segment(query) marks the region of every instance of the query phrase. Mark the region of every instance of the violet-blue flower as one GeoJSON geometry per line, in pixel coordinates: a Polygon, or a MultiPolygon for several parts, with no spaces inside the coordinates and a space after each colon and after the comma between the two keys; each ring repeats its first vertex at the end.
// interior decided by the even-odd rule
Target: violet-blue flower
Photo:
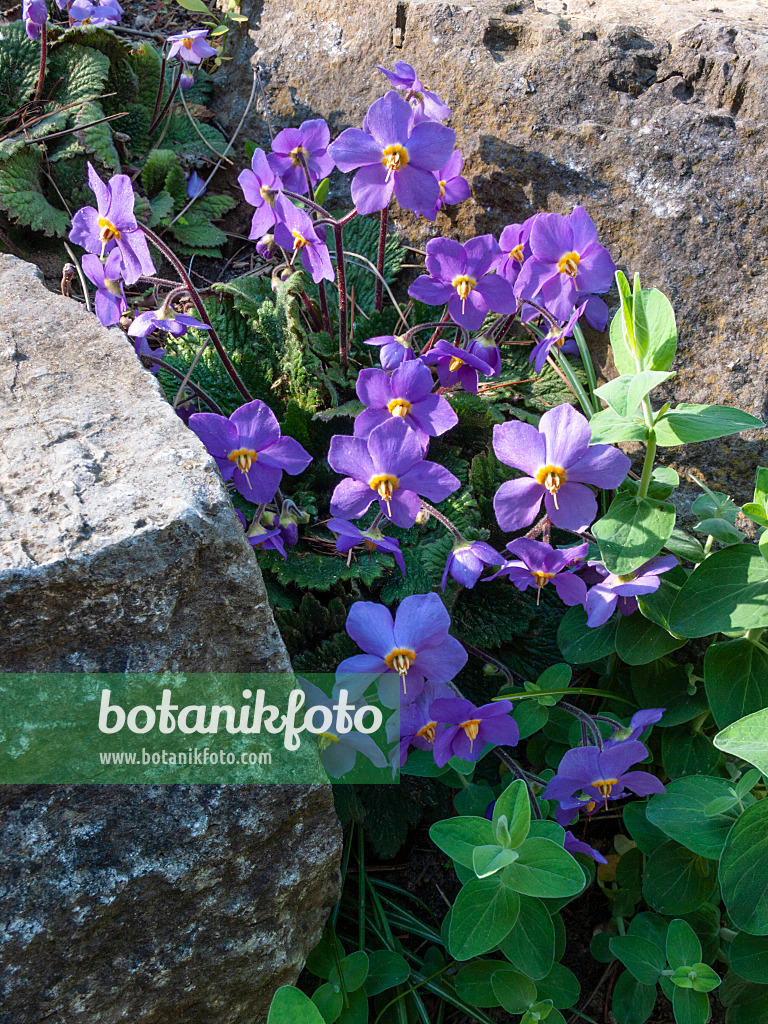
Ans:
{"type": "Polygon", "coordinates": [[[418,123],[423,120],[444,121],[450,116],[451,110],[435,93],[425,89],[412,66],[403,61],[397,61],[392,72],[381,66],[376,66],[388,79],[393,87],[406,93],[405,98],[410,104],[414,111],[414,122],[418,123]]]}
{"type": "Polygon", "coordinates": [[[259,521],[254,518],[249,529],[244,514],[235,508],[235,513],[242,525],[250,544],[254,549],[259,548],[275,550],[285,559],[287,558],[281,533],[279,527],[271,527],[259,521]]]}
{"type": "Polygon", "coordinates": [[[579,804],[583,803],[588,812],[598,806],[625,796],[628,790],[640,796],[665,792],[664,786],[655,776],[643,771],[627,771],[631,766],[647,758],[647,751],[644,745],[636,741],[629,741],[601,751],[597,746],[587,746],[571,749],[563,756],[555,776],[549,781],[543,795],[545,799],[552,799],[565,804],[573,804],[575,794],[579,804]]]}
{"type": "Polygon", "coordinates": [[[380,359],[382,368],[389,371],[394,369],[405,361],[413,360],[416,356],[410,340],[406,335],[400,336],[381,336],[369,339],[364,344],[380,347],[380,359]]]}
{"type": "Polygon", "coordinates": [[[502,366],[501,359],[501,353],[499,347],[493,339],[484,336],[480,336],[472,340],[469,345],[467,351],[471,354],[477,357],[490,366],[491,371],[487,376],[497,376],[501,371],[502,366]]]}
{"type": "Polygon", "coordinates": [[[274,226],[277,217],[275,202],[282,187],[282,183],[271,167],[263,150],[255,149],[251,158],[251,169],[245,168],[237,178],[247,202],[255,208],[251,224],[249,239],[259,239],[274,226]]]}
{"type": "Polygon", "coordinates": [[[543,497],[547,514],[554,525],[561,528],[581,532],[593,522],[597,514],[597,501],[585,483],[608,489],[616,488],[625,478],[631,464],[629,458],[617,449],[607,445],[590,445],[591,431],[586,418],[569,405],[564,404],[544,413],[537,429],[531,424],[515,421],[494,426],[493,443],[495,453],[502,462],[523,471],[527,476],[503,483],[495,495],[494,507],[501,530],[512,532],[529,525],[535,518],[543,497]]]}
{"type": "Polygon", "coordinates": [[[100,0],[95,4],[87,0],[75,0],[68,9],[69,18],[73,25],[91,24],[96,27],[100,27],[119,23],[123,14],[123,10],[117,0],[100,0]]]}
{"type": "Polygon", "coordinates": [[[660,721],[666,709],[662,708],[655,708],[641,710],[635,713],[626,727],[617,726],[610,738],[604,742],[604,747],[609,748],[624,742],[636,740],[646,728],[660,721]]]}
{"type": "Polygon", "coordinates": [[[338,666],[334,694],[341,688],[348,689],[351,699],[358,700],[375,678],[386,676],[378,691],[385,706],[399,707],[401,693],[411,700],[421,691],[426,677],[437,683],[447,683],[466,665],[467,654],[461,643],[449,634],[450,616],[437,593],[409,596],[401,602],[393,619],[391,612],[382,604],[358,601],[352,605],[346,623],[346,631],[365,653],[347,658],[338,666]],[[397,684],[396,689],[391,686],[393,679],[397,684]]]}
{"type": "Polygon", "coordinates": [[[381,509],[394,524],[401,527],[412,527],[421,508],[420,495],[433,502],[441,502],[460,486],[460,480],[439,464],[424,460],[424,450],[422,438],[398,417],[390,417],[388,421],[373,429],[367,438],[337,435],[332,438],[328,458],[331,467],[346,477],[334,489],[330,507],[332,515],[348,519],[361,517],[377,497],[381,509]]]}
{"type": "Polygon", "coordinates": [[[200,64],[202,60],[208,57],[217,55],[218,51],[207,42],[208,30],[195,30],[187,32],[168,36],[166,41],[171,44],[167,57],[168,61],[177,56],[181,61],[194,64],[200,64]]]}
{"type": "Polygon", "coordinates": [[[128,308],[121,279],[122,259],[119,249],[114,249],[104,263],[94,254],[88,253],[82,257],[81,264],[84,274],[97,288],[94,303],[95,313],[102,324],[107,327],[118,323],[122,315],[128,308]]]}
{"type": "Polygon", "coordinates": [[[436,365],[438,378],[442,386],[448,388],[459,385],[467,392],[476,394],[479,386],[478,374],[485,376],[493,376],[493,367],[472,349],[463,349],[440,338],[431,350],[421,357],[422,361],[429,365],[436,365]]]}
{"type": "Polygon", "coordinates": [[[502,565],[505,560],[492,546],[483,541],[477,540],[471,541],[463,539],[456,541],[447,560],[442,579],[442,588],[444,592],[449,574],[460,584],[468,589],[473,588],[485,567],[493,565],[502,565]]]}
{"type": "Polygon", "coordinates": [[[374,428],[394,417],[400,417],[409,426],[426,438],[440,436],[458,423],[458,417],[444,397],[432,394],[433,378],[429,369],[420,359],[403,363],[390,375],[382,369],[368,368],[361,370],[358,376],[356,387],[358,398],[368,407],[355,418],[354,436],[367,437],[374,428]]]}
{"type": "Polygon", "coordinates": [[[511,715],[512,705],[510,701],[502,700],[477,707],[471,701],[457,697],[435,699],[430,708],[430,712],[437,722],[447,727],[435,738],[434,749],[435,763],[442,768],[453,756],[469,761],[478,761],[486,744],[515,746],[519,739],[519,728],[511,715]]]}
{"type": "MultiPolygon", "coordinates": [[[[401,702],[399,721],[399,732],[398,736],[387,734],[390,741],[398,740],[396,751],[400,766],[405,765],[410,747],[427,751],[433,750],[436,737],[444,728],[431,714],[431,705],[436,699],[455,697],[455,691],[446,684],[439,684],[427,679],[418,695],[408,702],[401,702]]],[[[394,716],[389,720],[396,723],[398,719],[394,716]]]]}
{"type": "Polygon", "coordinates": [[[154,349],[150,346],[146,336],[139,336],[134,343],[134,350],[144,366],[154,375],[158,374],[159,369],[158,365],[151,360],[153,359],[163,359],[166,353],[166,349],[160,348],[154,349]],[[152,357],[152,358],[145,361],[145,357],[152,357]]]}
{"type": "MultiPolygon", "coordinates": [[[[659,576],[678,565],[678,559],[673,555],[653,557],[633,572],[626,575],[607,574],[601,582],[590,588],[586,601],[587,625],[591,627],[600,626],[608,620],[618,604],[623,614],[631,614],[637,607],[636,596],[655,592],[661,586],[659,576]]],[[[594,566],[600,571],[602,567],[594,566]]]]}
{"type": "Polygon", "coordinates": [[[516,223],[505,226],[500,235],[499,242],[501,252],[496,265],[498,271],[508,280],[514,284],[526,259],[531,256],[530,241],[530,234],[532,225],[538,214],[525,220],[522,224],[516,223]]]}
{"type": "Polygon", "coordinates": [[[30,40],[38,40],[40,36],[41,26],[47,22],[48,14],[45,0],[23,0],[22,13],[22,17],[25,22],[26,32],[30,40]]]}
{"type": "Polygon", "coordinates": [[[329,151],[337,166],[344,173],[358,169],[351,186],[352,197],[359,214],[370,214],[388,206],[393,191],[401,206],[417,214],[433,211],[439,196],[439,184],[433,173],[443,167],[454,149],[455,132],[434,121],[424,121],[414,126],[411,106],[392,89],[386,95],[373,103],[366,116],[367,131],[348,127],[330,146],[329,151]]]}
{"type": "Polygon", "coordinates": [[[610,254],[597,240],[597,228],[583,207],[577,206],[570,215],[564,216],[553,213],[540,214],[531,227],[530,236],[531,257],[526,262],[516,282],[517,296],[533,299],[541,293],[544,306],[555,316],[562,320],[567,319],[581,295],[605,292],[610,288],[616,268],[610,254]]]}
{"type": "Polygon", "coordinates": [[[443,168],[438,171],[434,172],[439,186],[439,196],[434,209],[431,213],[425,212],[424,216],[429,220],[434,221],[438,212],[446,205],[456,205],[470,197],[470,186],[465,178],[461,176],[463,165],[463,158],[460,150],[455,150],[443,168]]]}
{"type": "Polygon", "coordinates": [[[102,182],[92,165],[88,162],[88,177],[90,186],[96,197],[98,208],[82,207],[74,216],[69,238],[74,243],[99,256],[117,247],[122,257],[123,275],[126,284],[131,285],[141,276],[150,276],[156,273],[149,251],[146,237],[140,229],[133,212],[135,197],[130,178],[124,174],[113,175],[108,184],[102,182]]]}
{"type": "Polygon", "coordinates": [[[587,593],[586,583],[573,573],[573,566],[585,558],[588,550],[587,543],[562,549],[554,549],[551,545],[528,538],[518,538],[507,545],[508,551],[518,556],[517,560],[506,561],[498,572],[491,579],[501,575],[507,576],[518,590],[523,591],[530,587],[537,587],[537,605],[543,587],[551,582],[561,600],[567,605],[572,606],[585,603],[587,593]]]}
{"type": "Polygon", "coordinates": [[[512,286],[502,275],[492,273],[500,254],[498,242],[489,234],[470,239],[465,245],[451,239],[433,238],[426,245],[426,267],[429,273],[418,278],[409,289],[410,296],[429,305],[441,305],[447,302],[450,315],[456,323],[470,331],[479,330],[490,309],[498,313],[514,313],[518,306],[512,286]]]}
{"type": "Polygon", "coordinates": [[[210,413],[197,413],[190,417],[189,426],[198,436],[215,460],[225,482],[233,481],[236,488],[243,497],[255,503],[268,502],[273,498],[281,482],[283,471],[296,476],[312,462],[311,457],[296,440],[287,436],[281,437],[280,427],[274,414],[264,402],[255,400],[235,410],[230,418],[210,413]]]}
{"type": "Polygon", "coordinates": [[[186,189],[186,193],[189,198],[196,198],[204,194],[207,190],[206,181],[193,169],[187,180],[186,189]]]}
{"type": "Polygon", "coordinates": [[[275,201],[275,212],[278,218],[273,229],[276,243],[288,251],[300,252],[302,264],[316,284],[325,279],[333,281],[334,273],[327,245],[316,229],[310,216],[303,210],[298,209],[284,195],[279,195],[275,201]]]}
{"type": "Polygon", "coordinates": [[[162,330],[176,337],[183,336],[191,328],[208,331],[212,329],[210,325],[205,324],[190,315],[177,312],[167,303],[158,309],[144,312],[135,317],[128,329],[128,334],[133,337],[146,336],[156,330],[162,330]]]}
{"type": "MultiPolygon", "coordinates": [[[[306,708],[322,707],[328,709],[328,731],[316,733],[320,759],[329,777],[336,779],[345,775],[353,769],[358,753],[365,757],[376,767],[382,768],[387,765],[387,758],[377,745],[372,736],[353,729],[345,732],[340,730],[337,715],[333,706],[339,702],[334,698],[329,698],[319,687],[298,676],[298,681],[306,696],[306,708]]],[[[347,714],[351,722],[356,710],[354,706],[348,705],[347,714]]]]}
{"type": "Polygon", "coordinates": [[[596,862],[602,864],[607,864],[606,858],[598,851],[585,842],[578,839],[569,831],[565,831],[564,849],[572,854],[580,853],[591,858],[596,862]]]}
{"type": "Polygon", "coordinates": [[[567,322],[559,328],[550,327],[546,335],[537,342],[532,349],[529,361],[534,364],[534,368],[537,373],[541,372],[553,347],[558,347],[561,351],[565,351],[566,340],[573,334],[574,327],[584,311],[586,303],[582,303],[573,313],[567,322]]]}
{"type": "Polygon", "coordinates": [[[404,559],[400,549],[398,540],[386,536],[376,527],[361,529],[346,520],[332,517],[326,524],[329,530],[337,534],[336,547],[337,551],[342,554],[347,554],[355,547],[361,544],[369,551],[377,550],[392,554],[402,573],[406,572],[404,559]]]}
{"type": "Polygon", "coordinates": [[[302,164],[302,160],[307,164],[313,187],[322,179],[330,175],[334,168],[334,160],[328,152],[330,133],[327,123],[322,119],[306,120],[299,128],[286,128],[277,134],[272,143],[272,152],[267,158],[270,166],[277,175],[281,177],[285,188],[299,194],[307,194],[308,188],[305,173],[302,164]]]}

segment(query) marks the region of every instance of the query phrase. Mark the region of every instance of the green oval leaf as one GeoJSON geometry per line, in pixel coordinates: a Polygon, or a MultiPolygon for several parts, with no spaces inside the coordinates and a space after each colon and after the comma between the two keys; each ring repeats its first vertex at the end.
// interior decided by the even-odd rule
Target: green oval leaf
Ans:
{"type": "Polygon", "coordinates": [[[402,955],[390,950],[376,950],[369,954],[369,971],[364,985],[366,994],[371,997],[405,982],[409,978],[411,971],[409,964],[402,955]]]}
{"type": "Polygon", "coordinates": [[[526,896],[520,896],[520,910],[517,921],[501,945],[501,951],[513,965],[535,981],[545,977],[552,968],[555,957],[555,931],[553,920],[544,904],[538,899],[526,896]]]}
{"type": "Polygon", "coordinates": [[[514,925],[519,911],[519,899],[516,893],[503,884],[498,874],[486,879],[473,879],[463,886],[453,906],[449,932],[449,951],[456,960],[467,960],[496,948],[514,925]]]}
{"type": "Polygon", "coordinates": [[[516,972],[503,968],[495,971],[492,976],[492,988],[497,997],[500,1004],[508,1013],[517,1014],[524,1013],[537,998],[537,987],[530,979],[516,972]]]}
{"type": "Polygon", "coordinates": [[[455,861],[465,867],[473,869],[473,853],[476,846],[496,845],[492,822],[482,817],[466,816],[436,822],[430,829],[430,837],[438,847],[455,861]]]}
{"type": "Polygon", "coordinates": [[[296,1020],[301,1020],[303,1024],[324,1024],[324,1019],[311,999],[298,989],[291,986],[284,986],[277,989],[271,1003],[266,1024],[295,1024],[296,1020]]]}
{"type": "Polygon", "coordinates": [[[618,1024],[644,1024],[651,1015],[655,1007],[657,996],[657,990],[655,985],[651,986],[640,983],[626,970],[619,977],[614,988],[612,999],[612,1006],[613,1014],[618,1024]]]}
{"type": "Polygon", "coordinates": [[[750,715],[730,725],[715,736],[714,745],[718,748],[741,758],[756,766],[768,778],[768,708],[750,715]]]}
{"type": "Polygon", "coordinates": [[[585,885],[584,873],[576,860],[554,841],[543,838],[528,838],[518,849],[518,860],[504,869],[501,875],[504,884],[517,893],[533,897],[558,898],[573,896],[582,891],[585,885]]]}
{"type": "Polygon", "coordinates": [[[690,913],[706,902],[717,884],[717,873],[713,862],[697,855],[675,842],[668,842],[649,858],[643,878],[643,895],[650,906],[660,914],[675,915],[690,913]]]}
{"type": "Polygon", "coordinates": [[[676,919],[670,922],[666,939],[666,956],[670,966],[674,970],[697,963],[701,960],[702,952],[701,944],[695,932],[687,922],[676,919]]]}
{"type": "Polygon", "coordinates": [[[740,977],[747,981],[765,984],[768,977],[768,936],[755,936],[740,932],[730,945],[729,954],[730,966],[740,977]]]}
{"type": "Polygon", "coordinates": [[[674,446],[719,438],[749,429],[760,428],[764,426],[761,420],[741,410],[723,406],[696,405],[681,403],[664,415],[655,425],[656,442],[662,446],[674,446]]]}
{"type": "Polygon", "coordinates": [[[704,661],[704,672],[706,692],[716,724],[720,730],[746,716],[768,707],[768,652],[748,639],[740,638],[723,643],[714,643],[709,646],[704,661]]]}
{"type": "Polygon", "coordinates": [[[761,800],[749,807],[736,822],[728,836],[720,859],[719,874],[723,901],[736,928],[753,935],[768,935],[768,800],[761,800]]]}
{"type": "Polygon", "coordinates": [[[616,495],[605,516],[593,525],[592,531],[599,546],[604,563],[610,572],[620,575],[630,574],[659,552],[668,540],[675,525],[676,514],[674,506],[669,503],[645,498],[637,498],[628,492],[621,492],[616,495]]]}
{"type": "Polygon", "coordinates": [[[666,963],[665,956],[656,944],[640,936],[620,935],[612,937],[609,943],[609,948],[615,957],[619,959],[636,980],[643,984],[651,986],[656,984],[661,973],[665,969],[666,963]]]}
{"type": "Polygon", "coordinates": [[[762,628],[768,626],[768,564],[754,545],[742,544],[721,550],[711,555],[695,569],[675,600],[669,614],[669,627],[677,636],[696,637],[742,629],[762,628]]]}

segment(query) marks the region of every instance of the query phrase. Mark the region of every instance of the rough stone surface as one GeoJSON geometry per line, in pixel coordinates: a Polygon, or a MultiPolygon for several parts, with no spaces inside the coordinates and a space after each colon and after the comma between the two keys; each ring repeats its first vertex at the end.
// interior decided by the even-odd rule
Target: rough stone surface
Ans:
{"type": "MultiPolygon", "coordinates": [[[[765,419],[768,382],[768,238],[764,194],[768,158],[764,144],[768,104],[768,10],[754,0],[635,0],[543,0],[512,3],[501,0],[368,0],[242,0],[250,25],[227,50],[236,57],[227,68],[218,100],[223,118],[236,124],[251,88],[250,60],[261,67],[276,129],[312,116],[326,116],[335,134],[350,124],[358,126],[367,107],[388,86],[374,65],[392,66],[398,58],[414,65],[425,84],[448,102],[474,198],[430,224],[405,215],[398,220],[411,239],[421,243],[433,234],[463,237],[498,229],[542,209],[564,213],[580,202],[588,209],[619,266],[669,295],[676,309],[680,336],[678,375],[663,398],[739,406],[765,419]]],[[[711,484],[728,488],[739,501],[750,499],[755,465],[768,459],[765,432],[667,454],[677,469],[695,466],[711,484]]],[[[246,136],[269,142],[258,112],[246,125],[246,136]]],[[[604,340],[593,339],[602,373],[612,377],[604,340]]]]}
{"type": "MultiPolygon", "coordinates": [[[[289,661],[268,605],[261,575],[212,460],[167,404],[120,330],[106,331],[82,306],[44,290],[35,267],[0,254],[0,671],[177,670],[280,671],[289,661]]],[[[338,894],[340,835],[329,787],[107,786],[5,786],[0,791],[0,1020],[4,1024],[37,1024],[41,1019],[76,1024],[194,1024],[249,1024],[264,1020],[273,987],[294,981],[338,894]]]]}

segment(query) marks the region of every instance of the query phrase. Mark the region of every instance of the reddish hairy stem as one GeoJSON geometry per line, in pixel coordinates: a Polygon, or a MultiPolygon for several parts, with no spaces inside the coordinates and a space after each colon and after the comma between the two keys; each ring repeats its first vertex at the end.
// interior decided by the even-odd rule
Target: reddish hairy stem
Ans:
{"type": "Polygon", "coordinates": [[[148,130],[148,136],[151,136],[161,122],[172,102],[178,89],[183,68],[180,63],[175,81],[168,99],[160,112],[153,120],[148,130]]]}
{"type": "Polygon", "coordinates": [[[166,244],[150,229],[141,223],[139,226],[152,244],[163,254],[174,267],[189,293],[190,297],[196,308],[202,321],[210,328],[210,338],[228,374],[239,392],[246,402],[251,402],[253,398],[239,376],[213,326],[198,292],[180,261],[166,244]]]}
{"type": "Polygon", "coordinates": [[[348,350],[347,299],[343,241],[343,231],[342,224],[339,220],[333,227],[337,259],[337,279],[339,302],[339,351],[341,367],[346,370],[348,363],[348,350]]]}
{"type": "Polygon", "coordinates": [[[377,258],[377,269],[380,276],[376,278],[375,311],[380,312],[383,307],[383,278],[386,238],[388,214],[386,205],[381,211],[380,218],[380,231],[377,258]]]}
{"type": "Polygon", "coordinates": [[[38,79],[34,96],[34,100],[39,101],[42,96],[47,60],[47,22],[41,26],[41,45],[40,66],[38,79]]]}

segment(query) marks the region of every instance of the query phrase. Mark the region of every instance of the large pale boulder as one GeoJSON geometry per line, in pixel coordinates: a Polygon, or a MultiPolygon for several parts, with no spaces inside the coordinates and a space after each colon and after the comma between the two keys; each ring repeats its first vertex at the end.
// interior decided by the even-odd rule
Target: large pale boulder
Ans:
{"type": "MultiPolygon", "coordinates": [[[[171,409],[120,330],[106,330],[79,304],[47,292],[33,266],[0,254],[0,671],[286,671],[290,665],[267,601],[261,574],[212,460],[171,409]]],[[[245,1023],[263,1021],[273,988],[294,981],[338,894],[340,835],[329,786],[47,786],[0,787],[0,1022],[34,1024],[43,1019],[78,1024],[245,1023]]]]}
{"type": "MultiPolygon", "coordinates": [[[[242,0],[241,9],[250,23],[227,47],[234,60],[226,66],[218,101],[222,116],[236,125],[251,88],[250,62],[260,66],[275,128],[316,116],[327,117],[334,134],[349,125],[359,126],[367,106],[388,87],[376,64],[391,68],[398,59],[414,65],[425,84],[449,103],[473,198],[429,224],[406,215],[397,218],[411,240],[422,243],[435,232],[460,238],[494,230],[543,209],[563,213],[583,203],[620,266],[668,294],[676,308],[680,335],[678,374],[662,397],[739,406],[765,419],[768,384],[768,231],[764,218],[768,95],[768,11],[756,0],[637,0],[630,4],[617,0],[506,0],[242,0]]],[[[750,498],[755,463],[768,459],[765,433],[667,454],[678,470],[694,465],[710,483],[730,489],[738,501],[750,498]]],[[[257,112],[246,125],[247,135],[268,146],[267,130],[257,112]]],[[[610,376],[605,347],[594,338],[603,373],[610,376]]]]}

